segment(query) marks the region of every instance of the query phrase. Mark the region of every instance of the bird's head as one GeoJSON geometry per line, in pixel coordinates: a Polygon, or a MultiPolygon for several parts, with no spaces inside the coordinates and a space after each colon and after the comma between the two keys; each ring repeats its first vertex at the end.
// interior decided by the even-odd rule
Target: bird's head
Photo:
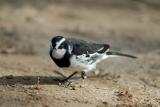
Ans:
{"type": "Polygon", "coordinates": [[[51,39],[50,50],[52,50],[52,55],[55,59],[59,59],[63,58],[66,53],[71,53],[71,47],[67,42],[65,37],[61,36],[57,36],[55,37],[54,37],[51,39]]]}

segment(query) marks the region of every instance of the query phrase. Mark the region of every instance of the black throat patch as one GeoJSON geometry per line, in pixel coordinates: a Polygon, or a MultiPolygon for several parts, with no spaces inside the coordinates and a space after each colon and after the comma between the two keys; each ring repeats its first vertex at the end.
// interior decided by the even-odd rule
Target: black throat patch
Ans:
{"type": "Polygon", "coordinates": [[[69,67],[70,65],[70,59],[71,55],[67,52],[66,53],[62,59],[57,59],[53,58],[52,53],[53,50],[50,50],[50,56],[54,62],[55,62],[57,66],[62,67],[69,67]]]}

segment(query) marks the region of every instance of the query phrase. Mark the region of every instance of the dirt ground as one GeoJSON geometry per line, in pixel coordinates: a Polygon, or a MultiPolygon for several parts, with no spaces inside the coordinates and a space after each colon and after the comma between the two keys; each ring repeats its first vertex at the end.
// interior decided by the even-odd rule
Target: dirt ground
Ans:
{"type": "MultiPolygon", "coordinates": [[[[160,43],[160,2],[157,0],[106,0],[99,0],[101,1],[91,0],[67,0],[46,0],[48,1],[38,0],[33,1],[31,0],[26,1],[24,0],[0,0],[0,107],[64,107],[62,106],[71,107],[85,107],[83,106],[92,107],[160,107],[160,49],[159,51],[160,43]],[[73,78],[74,84],[70,87],[59,86],[58,82],[53,79],[61,77],[55,72],[59,70],[50,58],[48,53],[49,49],[49,42],[52,37],[58,35],[65,35],[65,37],[73,37],[95,42],[110,44],[112,49],[132,54],[138,57],[138,59],[118,58],[110,58],[98,65],[99,74],[89,73],[87,79],[83,81],[79,80],[75,81],[79,75],[73,78]]],[[[70,74],[74,71],[64,71],[66,76],[70,74]]]]}

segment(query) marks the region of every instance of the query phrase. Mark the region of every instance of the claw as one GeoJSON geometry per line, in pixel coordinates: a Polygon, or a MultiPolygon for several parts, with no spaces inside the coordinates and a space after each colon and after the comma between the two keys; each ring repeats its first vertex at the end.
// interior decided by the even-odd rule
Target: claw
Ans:
{"type": "Polygon", "coordinates": [[[55,79],[53,80],[58,81],[60,86],[62,86],[66,87],[70,86],[72,82],[67,80],[71,79],[70,78],[76,74],[78,73],[76,72],[73,73],[66,78],[64,79],[55,79]]]}
{"type": "Polygon", "coordinates": [[[67,80],[69,79],[64,78],[66,79],[54,79],[54,81],[57,81],[59,86],[63,86],[66,87],[71,86],[69,85],[73,82],[69,81],[67,80]]]}

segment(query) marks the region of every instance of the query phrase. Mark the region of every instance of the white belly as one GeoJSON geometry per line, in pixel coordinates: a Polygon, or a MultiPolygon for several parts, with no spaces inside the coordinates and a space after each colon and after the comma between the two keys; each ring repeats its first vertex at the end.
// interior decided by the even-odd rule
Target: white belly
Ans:
{"type": "Polygon", "coordinates": [[[90,57],[86,57],[86,55],[85,54],[77,56],[73,55],[70,60],[71,64],[70,68],[71,68],[77,71],[81,71],[88,72],[95,69],[97,64],[98,63],[107,58],[108,57],[104,54],[100,54],[97,53],[90,55],[90,57]],[[94,57],[94,60],[90,60],[92,56],[93,59],[94,57]]]}

